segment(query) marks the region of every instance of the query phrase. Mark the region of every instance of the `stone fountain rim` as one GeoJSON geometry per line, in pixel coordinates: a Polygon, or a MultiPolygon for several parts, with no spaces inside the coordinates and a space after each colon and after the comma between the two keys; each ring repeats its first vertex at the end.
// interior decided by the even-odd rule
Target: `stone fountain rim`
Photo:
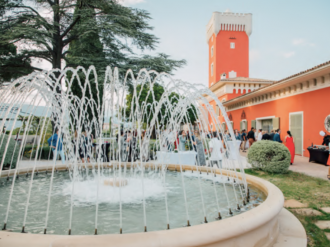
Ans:
{"type": "MultiPolygon", "coordinates": [[[[157,246],[207,246],[212,244],[237,238],[239,236],[252,232],[276,218],[282,210],[284,202],[284,197],[281,191],[274,185],[267,181],[260,178],[245,174],[247,183],[251,186],[259,189],[268,197],[259,206],[248,211],[230,218],[205,224],[197,225],[189,227],[158,231],[122,234],[92,235],[72,235],[74,236],[58,235],[25,234],[10,232],[5,234],[16,238],[25,239],[31,242],[31,236],[35,236],[39,241],[48,242],[47,247],[50,242],[52,247],[61,246],[93,246],[95,241],[107,243],[114,242],[119,246],[132,246],[132,242],[136,246],[142,246],[146,247],[157,246]]],[[[219,175],[221,171],[224,175],[231,171],[217,169],[206,167],[201,167],[182,165],[182,169],[187,170],[198,170],[204,172],[214,170],[219,175]]],[[[180,165],[168,165],[168,170],[176,170],[180,171],[180,165]]],[[[56,170],[65,170],[67,166],[57,165],[56,170]]],[[[3,172],[2,176],[13,175],[11,170],[3,172]]],[[[27,172],[32,169],[23,168],[18,170],[23,173],[27,172]]],[[[50,168],[48,167],[38,167],[39,172],[50,168]]],[[[152,163],[147,163],[146,166],[153,165],[152,163]]],[[[240,179],[241,174],[237,173],[240,179]]],[[[0,236],[4,233],[1,231],[0,236]]]]}

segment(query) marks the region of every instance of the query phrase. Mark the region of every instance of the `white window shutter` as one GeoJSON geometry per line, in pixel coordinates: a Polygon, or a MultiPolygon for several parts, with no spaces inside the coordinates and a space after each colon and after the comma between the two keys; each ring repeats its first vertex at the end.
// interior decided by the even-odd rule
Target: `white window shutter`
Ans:
{"type": "Polygon", "coordinates": [[[280,119],[278,116],[277,118],[273,118],[273,128],[274,130],[279,129],[280,129],[280,119]]]}
{"type": "Polygon", "coordinates": [[[251,128],[254,127],[252,128],[256,129],[256,120],[252,120],[251,123],[251,128]]]}

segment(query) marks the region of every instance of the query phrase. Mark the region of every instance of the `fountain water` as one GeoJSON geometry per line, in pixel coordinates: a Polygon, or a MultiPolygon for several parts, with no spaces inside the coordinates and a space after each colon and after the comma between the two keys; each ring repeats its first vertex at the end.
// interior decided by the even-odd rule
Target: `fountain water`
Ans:
{"type": "Polygon", "coordinates": [[[136,77],[130,69],[124,77],[120,77],[117,69],[112,70],[108,67],[103,78],[99,79],[94,67],[87,69],[79,67],[36,73],[20,78],[0,91],[1,130],[7,127],[7,132],[0,135],[0,150],[4,150],[1,161],[0,177],[4,174],[3,168],[9,164],[11,168],[7,179],[1,179],[0,197],[2,202],[0,216],[4,221],[3,229],[24,232],[66,234],[92,234],[123,233],[160,230],[206,223],[235,215],[252,208],[254,204],[258,203],[265,197],[256,189],[252,190],[253,198],[249,200],[246,180],[237,142],[224,138],[224,130],[213,107],[218,106],[231,136],[235,136],[231,124],[221,103],[211,91],[203,86],[173,79],[170,75],[142,69],[136,77]],[[222,144],[222,160],[212,161],[209,131],[215,134],[222,144]],[[58,130],[54,152],[48,149],[47,140],[58,130]],[[73,83],[79,86],[81,97],[77,97],[73,92],[73,83]],[[62,149],[65,156],[63,163],[55,158],[62,149]],[[160,96],[153,88],[157,86],[164,89],[160,96]],[[109,130],[104,130],[106,119],[110,119],[109,130]],[[189,136],[177,135],[183,130],[190,132],[189,136]],[[131,105],[126,103],[130,91],[131,105]],[[209,104],[210,99],[214,100],[215,105],[209,104]],[[183,141],[187,144],[182,151],[183,141]],[[24,172],[26,177],[19,176],[24,172]],[[210,119],[215,125],[210,125],[210,119]]]}

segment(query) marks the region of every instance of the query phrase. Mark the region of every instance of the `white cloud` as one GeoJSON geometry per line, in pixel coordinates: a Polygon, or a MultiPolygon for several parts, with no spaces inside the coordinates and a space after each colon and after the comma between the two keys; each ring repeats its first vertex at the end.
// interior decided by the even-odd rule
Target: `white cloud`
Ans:
{"type": "Polygon", "coordinates": [[[123,5],[126,6],[133,5],[145,2],[145,0],[118,0],[118,3],[123,5]]]}
{"type": "Polygon", "coordinates": [[[250,62],[254,62],[260,59],[261,55],[260,57],[260,52],[257,50],[252,50],[254,49],[250,50],[249,54],[249,58],[250,62]]]}
{"type": "Polygon", "coordinates": [[[283,56],[286,58],[290,58],[290,57],[294,56],[295,52],[292,51],[290,52],[283,53],[283,56]]]}
{"type": "Polygon", "coordinates": [[[300,45],[305,46],[307,45],[308,46],[314,47],[315,45],[314,43],[310,43],[305,40],[301,38],[297,38],[299,39],[294,39],[292,42],[293,45],[296,46],[300,45]]]}
{"type": "Polygon", "coordinates": [[[298,45],[306,43],[305,42],[305,40],[300,38],[301,39],[294,39],[292,42],[293,45],[298,45]]]}

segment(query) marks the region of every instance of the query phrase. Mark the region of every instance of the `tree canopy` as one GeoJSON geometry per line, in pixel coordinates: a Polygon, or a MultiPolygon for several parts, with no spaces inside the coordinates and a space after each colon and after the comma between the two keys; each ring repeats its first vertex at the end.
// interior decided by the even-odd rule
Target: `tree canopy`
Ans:
{"type": "MultiPolygon", "coordinates": [[[[135,111],[137,107],[141,110],[144,106],[144,116],[142,116],[142,122],[147,123],[151,121],[154,116],[154,110],[155,104],[160,102],[164,94],[165,90],[163,86],[155,82],[152,89],[150,88],[150,84],[144,84],[143,86],[140,84],[136,86],[136,94],[139,98],[138,97],[138,102],[136,105],[136,99],[134,96],[134,88],[132,87],[129,88],[129,92],[126,97],[126,113],[125,111],[126,118],[130,118],[130,117],[135,111]],[[153,98],[151,91],[153,92],[155,101],[153,98]]],[[[159,114],[157,115],[158,123],[164,126],[168,124],[170,116],[173,114],[172,110],[167,103],[162,103],[159,114]]],[[[194,123],[197,119],[197,114],[195,106],[191,104],[187,106],[187,111],[185,117],[183,117],[181,123],[188,123],[186,122],[194,123]]],[[[177,104],[180,98],[185,98],[181,96],[174,92],[171,92],[168,96],[169,101],[172,106],[177,104]]]]}
{"type": "Polygon", "coordinates": [[[53,69],[62,69],[63,65],[70,66],[79,64],[88,66],[93,65],[100,69],[105,66],[118,67],[122,73],[131,68],[135,73],[142,68],[154,69],[159,72],[171,72],[185,64],[185,60],[171,60],[167,54],[161,54],[154,56],[138,54],[146,50],[155,50],[159,38],[150,33],[153,28],[147,23],[151,18],[149,13],[144,10],[123,6],[116,0],[35,0],[28,1],[19,0],[0,0],[0,8],[3,14],[0,18],[0,31],[1,35],[0,46],[11,44],[19,46],[17,57],[26,62],[16,70],[32,69],[37,70],[42,70],[27,63],[32,59],[42,59],[51,63],[53,69]],[[85,44],[92,36],[94,41],[99,40],[93,47],[85,44]],[[84,51],[81,55],[68,47],[75,46],[84,51]],[[97,46],[103,49],[102,54],[93,50],[97,46]],[[91,54],[85,57],[84,54],[91,54]]]}
{"type": "MultiPolygon", "coordinates": [[[[1,41],[2,37],[0,40],[0,87],[3,82],[8,82],[21,76],[31,73],[33,70],[31,66],[31,59],[29,58],[23,57],[17,54],[17,46],[9,41],[1,41]]],[[[0,18],[2,18],[5,13],[5,9],[4,4],[8,2],[7,0],[0,0],[0,18]]],[[[4,30],[5,23],[0,22],[0,31],[4,30]]]]}

